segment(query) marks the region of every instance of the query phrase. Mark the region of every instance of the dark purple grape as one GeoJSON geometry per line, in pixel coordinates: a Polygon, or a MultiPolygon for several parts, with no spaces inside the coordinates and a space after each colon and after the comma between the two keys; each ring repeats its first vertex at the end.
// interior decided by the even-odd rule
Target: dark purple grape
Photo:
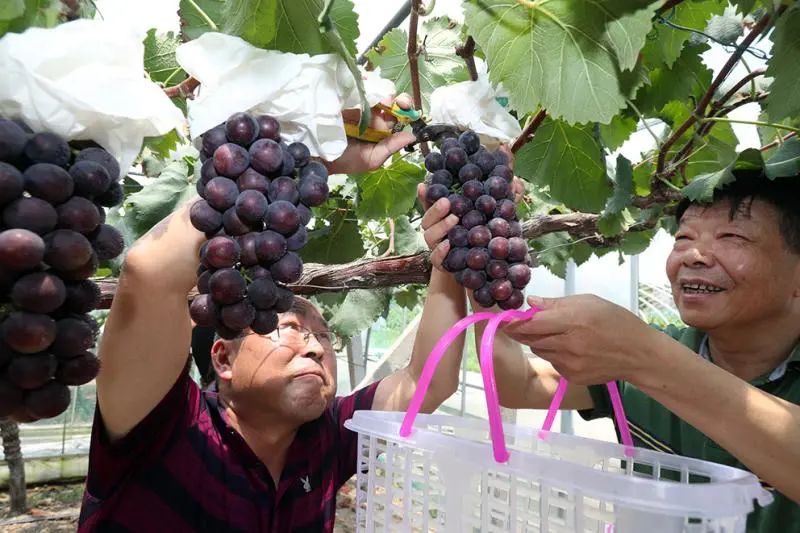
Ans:
{"type": "Polygon", "coordinates": [[[10,120],[0,119],[0,160],[5,161],[16,161],[20,159],[24,152],[29,136],[18,124],[10,120]]]}
{"type": "Polygon", "coordinates": [[[494,214],[496,208],[497,202],[493,197],[486,194],[482,194],[475,202],[475,209],[483,213],[488,216],[490,216],[494,214]]]}
{"type": "Polygon", "coordinates": [[[444,154],[451,149],[455,148],[460,146],[456,137],[447,137],[441,141],[440,152],[444,154]]]}
{"type": "Polygon", "coordinates": [[[294,172],[295,164],[294,158],[288,150],[288,148],[284,145],[282,145],[282,165],[280,171],[280,175],[285,176],[292,176],[294,172]]]}
{"type": "Polygon", "coordinates": [[[56,208],[58,219],[57,224],[59,228],[68,229],[81,233],[86,234],[90,233],[96,229],[100,223],[100,214],[97,207],[89,200],[80,196],[74,196],[56,208]]]}
{"type": "Polygon", "coordinates": [[[496,279],[489,284],[490,293],[493,299],[499,302],[507,300],[511,295],[513,291],[513,287],[510,281],[502,279],[496,279]]]}
{"type": "MultiPolygon", "coordinates": [[[[24,396],[22,389],[14,385],[4,378],[0,378],[0,417],[9,416],[19,409],[22,404],[24,396]]],[[[0,129],[0,135],[2,135],[2,129],[0,129]]]]}
{"type": "Polygon", "coordinates": [[[228,340],[233,340],[241,336],[242,332],[241,330],[236,330],[229,328],[220,322],[216,322],[214,326],[215,331],[218,336],[223,339],[228,340]]]}
{"type": "Polygon", "coordinates": [[[251,157],[247,149],[233,143],[225,143],[215,150],[213,158],[215,169],[219,175],[234,179],[244,172],[251,163],[251,157]]]}
{"type": "Polygon", "coordinates": [[[103,193],[108,189],[112,182],[112,178],[104,166],[96,162],[87,160],[77,162],[70,168],[69,173],[74,183],[74,194],[80,196],[91,199],[103,193]]]}
{"type": "Polygon", "coordinates": [[[25,189],[33,196],[46,201],[54,205],[60,204],[70,198],[74,191],[74,182],[72,177],[65,169],[53,164],[45,163],[37,163],[27,168],[23,174],[25,182],[25,189]]]}
{"type": "Polygon", "coordinates": [[[448,197],[449,192],[448,188],[443,185],[437,184],[433,184],[428,186],[426,194],[426,200],[429,204],[433,204],[440,199],[448,197]]]}
{"type": "Polygon", "coordinates": [[[119,164],[115,158],[108,152],[102,148],[94,147],[90,147],[80,151],[75,158],[75,164],[82,161],[91,161],[102,165],[107,171],[111,181],[113,182],[119,179],[121,172],[119,164]]]}
{"type": "Polygon", "coordinates": [[[250,115],[244,112],[240,112],[232,115],[228,118],[225,124],[225,131],[228,141],[232,142],[244,147],[248,146],[258,138],[260,127],[256,120],[250,115]]]}
{"type": "Polygon", "coordinates": [[[460,170],[468,161],[467,153],[460,147],[449,149],[445,154],[445,168],[453,175],[458,175],[460,170]]]}
{"type": "Polygon", "coordinates": [[[68,143],[57,135],[49,132],[42,132],[35,134],[29,138],[25,146],[24,153],[27,159],[34,163],[43,163],[52,164],[61,167],[65,167],[70,163],[71,153],[68,143]]]}
{"type": "Polygon", "coordinates": [[[453,179],[450,173],[446,170],[436,170],[429,175],[429,184],[437,184],[442,185],[448,188],[452,186],[453,179]]]}
{"type": "Polygon", "coordinates": [[[247,269],[247,277],[252,281],[259,279],[267,279],[272,280],[271,274],[268,269],[260,265],[255,265],[247,269]]]}
{"type": "Polygon", "coordinates": [[[58,220],[58,215],[54,207],[46,201],[38,198],[27,197],[23,197],[9,204],[3,211],[3,222],[8,226],[13,228],[26,229],[39,234],[44,234],[55,228],[58,220]]]}
{"type": "Polygon", "coordinates": [[[484,271],[473,270],[473,269],[464,269],[461,284],[468,289],[475,290],[479,289],[485,285],[486,281],[486,275],[484,271]]]}
{"type": "MultiPolygon", "coordinates": [[[[21,197],[23,193],[25,181],[21,172],[13,166],[7,163],[0,161],[0,205],[4,205],[21,197]]],[[[0,134],[2,134],[2,122],[7,122],[0,120],[0,134]]],[[[0,137],[0,151],[2,151],[2,140],[0,137]]]]}
{"type": "Polygon", "coordinates": [[[258,139],[267,139],[275,141],[280,141],[280,124],[275,118],[265,115],[256,116],[256,120],[259,126],[259,130],[258,139]]]}
{"type": "Polygon", "coordinates": [[[514,289],[510,297],[506,300],[498,304],[500,308],[505,310],[512,309],[517,309],[524,304],[524,296],[522,292],[518,289],[514,289]]]}
{"type": "Polygon", "coordinates": [[[487,218],[482,213],[476,210],[472,210],[464,215],[461,221],[461,225],[468,229],[472,229],[473,227],[485,224],[487,218]]]}
{"type": "Polygon", "coordinates": [[[222,176],[214,178],[206,184],[206,200],[210,206],[219,211],[223,212],[234,205],[239,194],[237,184],[232,180],[222,176]]]}
{"type": "Polygon", "coordinates": [[[484,270],[488,264],[489,260],[489,252],[484,248],[472,248],[467,252],[466,261],[467,265],[470,269],[477,270],[484,270]]]}
{"type": "Polygon", "coordinates": [[[233,238],[226,236],[217,236],[210,240],[205,250],[205,255],[204,262],[214,268],[220,269],[233,267],[239,260],[241,251],[239,245],[233,238]]]}
{"type": "Polygon", "coordinates": [[[71,396],[68,386],[55,381],[50,381],[41,387],[30,391],[25,394],[24,405],[27,412],[34,417],[41,419],[54,417],[59,415],[65,411],[69,405],[71,400],[71,396]]]}
{"type": "Polygon", "coordinates": [[[220,313],[221,321],[224,325],[232,330],[236,330],[240,331],[249,328],[255,317],[255,308],[246,298],[234,304],[223,306],[220,313]]]}
{"type": "Polygon", "coordinates": [[[278,297],[274,307],[274,312],[281,313],[288,312],[291,308],[294,301],[294,294],[289,290],[278,285],[276,290],[278,297]]]}
{"type": "Polygon", "coordinates": [[[302,226],[308,225],[311,220],[313,214],[310,208],[305,205],[301,203],[296,206],[300,218],[300,222],[302,226]]]}
{"type": "Polygon", "coordinates": [[[300,216],[294,205],[286,201],[278,200],[268,206],[267,212],[265,217],[265,221],[269,229],[276,231],[284,235],[290,235],[297,231],[300,224],[300,216]]]}
{"type": "Polygon", "coordinates": [[[213,179],[219,176],[214,166],[213,158],[211,158],[202,163],[200,174],[200,180],[204,185],[213,179]]]}
{"type": "Polygon", "coordinates": [[[97,357],[90,352],[86,352],[70,359],[58,361],[58,367],[55,374],[55,380],[66,385],[77,386],[88,383],[96,377],[99,371],[100,363],[97,357]]]}
{"type": "Polygon", "coordinates": [[[275,141],[268,139],[259,139],[250,146],[250,164],[256,171],[267,176],[276,174],[282,169],[283,163],[283,152],[280,145],[275,141]]]}
{"type": "Polygon", "coordinates": [[[329,195],[329,188],[326,182],[316,179],[308,179],[304,180],[301,180],[299,188],[300,200],[304,205],[311,207],[319,206],[325,202],[329,195]]]}
{"type": "Polygon", "coordinates": [[[83,264],[76,268],[68,270],[62,270],[57,273],[64,281],[76,281],[85,280],[94,275],[99,265],[99,262],[96,254],[92,253],[91,257],[83,264]]]}
{"type": "Polygon", "coordinates": [[[99,305],[101,297],[100,287],[92,281],[88,280],[72,282],[66,284],[66,298],[64,304],[64,309],[69,312],[81,314],[89,312],[93,310],[99,305]]]}
{"type": "Polygon", "coordinates": [[[491,170],[490,176],[498,176],[503,178],[509,183],[513,180],[514,174],[510,167],[503,165],[497,165],[491,170]]]}
{"type": "Polygon", "coordinates": [[[213,271],[209,270],[206,270],[199,275],[197,279],[197,287],[199,294],[209,294],[209,281],[213,271]]]}
{"type": "Polygon", "coordinates": [[[528,249],[526,241],[523,239],[518,237],[515,237],[508,239],[509,247],[508,261],[512,262],[518,262],[525,261],[528,256],[528,249]]]}
{"type": "Polygon", "coordinates": [[[256,254],[258,259],[261,264],[268,265],[273,263],[282,257],[287,251],[287,242],[284,236],[274,231],[268,230],[260,233],[256,240],[256,254]]]}
{"type": "Polygon", "coordinates": [[[106,191],[94,199],[97,204],[106,207],[113,207],[121,204],[124,198],[124,189],[121,183],[115,181],[111,183],[106,191]]]}
{"type": "Polygon", "coordinates": [[[190,306],[190,315],[192,319],[197,325],[207,327],[215,325],[216,319],[217,307],[210,294],[200,294],[192,299],[190,306]]]}
{"type": "Polygon", "coordinates": [[[426,169],[430,172],[435,172],[444,169],[444,158],[442,154],[438,152],[431,152],[425,157],[424,164],[426,169]]]}
{"type": "Polygon", "coordinates": [[[278,298],[277,287],[271,278],[261,278],[251,282],[247,289],[247,294],[250,301],[257,310],[268,310],[273,308],[278,298]]]}
{"type": "Polygon", "coordinates": [[[509,183],[503,178],[499,176],[492,176],[486,180],[484,185],[488,194],[498,200],[505,199],[509,191],[509,183]]]}
{"type": "Polygon", "coordinates": [[[260,310],[255,312],[255,317],[250,327],[254,333],[264,335],[269,334],[277,328],[279,320],[277,313],[273,310],[260,310]]]}
{"type": "Polygon", "coordinates": [[[257,232],[249,232],[238,237],[237,239],[240,249],[240,261],[243,266],[247,267],[256,265],[258,263],[258,259],[256,251],[256,245],[259,233],[257,232]]]}
{"type": "Polygon", "coordinates": [[[522,225],[517,220],[513,220],[509,222],[509,237],[522,237],[522,225]]]}
{"type": "Polygon", "coordinates": [[[261,222],[266,213],[268,202],[262,193],[254,190],[245,190],[240,193],[235,204],[236,212],[241,220],[251,223],[261,222]]]}
{"type": "Polygon", "coordinates": [[[57,329],[57,333],[54,341],[48,350],[58,357],[71,357],[76,356],[91,348],[94,344],[95,340],[95,330],[85,319],[68,317],[57,321],[56,325],[57,329]]]}
{"type": "Polygon", "coordinates": [[[459,181],[463,184],[467,182],[472,180],[476,180],[481,181],[483,177],[482,170],[476,164],[468,163],[461,167],[458,173],[459,181]]]}
{"type": "Polygon", "coordinates": [[[190,220],[193,226],[198,230],[204,233],[212,233],[218,231],[222,224],[222,214],[214,208],[205,200],[201,200],[193,204],[190,210],[190,220]]]}
{"type": "Polygon", "coordinates": [[[201,198],[205,199],[205,184],[201,181],[203,180],[198,180],[195,184],[195,188],[197,193],[201,198]]]}
{"type": "Polygon", "coordinates": [[[463,284],[464,270],[460,270],[453,273],[453,276],[455,280],[458,284],[463,286],[463,284]]]}
{"type": "Polygon", "coordinates": [[[492,297],[488,286],[484,286],[479,289],[474,291],[473,295],[476,302],[481,306],[485,308],[489,308],[495,305],[495,301],[492,297]]]}
{"type": "Polygon", "coordinates": [[[488,247],[490,254],[493,259],[504,259],[508,258],[510,246],[509,244],[509,240],[503,237],[493,237],[490,241],[488,247]]]}
{"type": "Polygon", "coordinates": [[[287,238],[287,247],[289,251],[297,251],[307,244],[308,240],[308,234],[305,226],[301,225],[296,232],[287,238]]]}
{"type": "Polygon", "coordinates": [[[295,167],[302,167],[306,165],[310,160],[311,155],[309,149],[303,144],[299,142],[294,142],[288,145],[287,150],[291,155],[295,162],[295,167]]]}
{"type": "Polygon", "coordinates": [[[205,132],[202,136],[202,148],[205,153],[213,155],[219,147],[229,142],[227,137],[225,124],[221,124],[205,132]]]}
{"type": "Polygon", "coordinates": [[[47,315],[22,312],[12,312],[0,325],[0,337],[5,344],[14,351],[25,354],[29,354],[41,352],[47,349],[56,338],[56,322],[47,315]]]}
{"type": "Polygon", "coordinates": [[[513,201],[506,199],[502,199],[498,201],[494,216],[506,219],[506,220],[511,221],[516,218],[516,207],[513,201]]]}
{"type": "Polygon", "coordinates": [[[35,389],[45,384],[52,379],[55,374],[58,365],[56,357],[49,353],[37,353],[39,354],[19,355],[10,362],[5,372],[7,379],[15,386],[25,390],[35,389]]]}
{"type": "Polygon", "coordinates": [[[487,224],[487,228],[490,230],[492,237],[510,237],[510,225],[508,221],[502,218],[496,218],[491,219],[487,224]]]}
{"type": "Polygon", "coordinates": [[[66,288],[62,280],[56,276],[45,272],[36,272],[24,276],[17,280],[12,289],[10,294],[12,302],[21,310],[44,314],[52,312],[59,308],[66,301],[66,288]]]}
{"type": "Polygon", "coordinates": [[[59,229],[46,235],[44,239],[46,247],[45,250],[44,261],[52,267],[58,270],[65,271],[69,271],[77,269],[85,265],[92,258],[93,252],[91,244],[84,235],[71,230],[59,229]]]}
{"type": "Polygon", "coordinates": [[[465,150],[467,154],[472,154],[478,151],[481,147],[480,138],[475,132],[471,131],[465,131],[460,135],[458,140],[461,147],[465,150]]]}
{"type": "Polygon", "coordinates": [[[466,265],[468,250],[462,247],[455,247],[450,249],[442,265],[450,272],[455,272],[465,269],[466,265]]]}
{"type": "Polygon", "coordinates": [[[19,271],[28,270],[37,267],[44,258],[45,248],[45,244],[42,238],[38,235],[28,230],[22,229],[10,229],[0,233],[0,267],[13,271],[19,271]]]}
{"type": "Polygon", "coordinates": [[[483,176],[488,176],[496,165],[496,161],[493,155],[484,149],[475,153],[470,157],[470,161],[481,168],[483,176]]]}
{"type": "Polygon", "coordinates": [[[237,181],[238,185],[240,191],[251,190],[255,190],[264,195],[267,194],[270,182],[268,178],[249,167],[245,172],[240,175],[237,181]]]}
{"type": "Polygon", "coordinates": [[[209,293],[216,304],[223,305],[229,305],[238,302],[244,298],[246,291],[246,282],[243,276],[237,270],[230,268],[224,268],[213,273],[209,281],[209,293]]]}
{"type": "Polygon", "coordinates": [[[124,249],[124,240],[121,233],[113,226],[106,224],[101,224],[97,230],[92,236],[91,243],[99,261],[105,261],[113,259],[121,255],[124,249]]]}
{"type": "Polygon", "coordinates": [[[525,263],[518,263],[509,267],[508,278],[514,288],[523,289],[529,283],[531,276],[530,268],[525,263]]]}
{"type": "Polygon", "coordinates": [[[473,209],[473,202],[460,194],[454,193],[447,196],[450,203],[450,213],[454,214],[459,217],[461,217],[473,209]]]}
{"type": "Polygon", "coordinates": [[[270,269],[271,274],[274,280],[285,283],[293,283],[299,280],[302,275],[303,269],[303,263],[299,255],[293,252],[288,252],[272,265],[270,269]]]}
{"type": "Polygon", "coordinates": [[[484,188],[483,183],[477,180],[471,180],[463,184],[462,189],[462,194],[474,202],[481,196],[484,194],[484,188]]]}
{"type": "Polygon", "coordinates": [[[464,227],[460,225],[457,225],[450,229],[448,233],[447,238],[450,243],[452,247],[464,247],[468,246],[468,230],[464,227]]]}
{"type": "Polygon", "coordinates": [[[223,223],[223,228],[226,234],[230,236],[240,236],[253,231],[253,227],[240,218],[235,207],[231,207],[224,212],[222,217],[223,223]]]}
{"type": "Polygon", "coordinates": [[[486,267],[486,271],[489,276],[493,279],[502,279],[507,277],[509,269],[508,263],[504,260],[491,259],[486,267]]]}
{"type": "Polygon", "coordinates": [[[489,242],[491,239],[491,234],[488,228],[482,225],[478,225],[469,229],[468,236],[468,242],[470,246],[479,248],[488,246],[489,242]]]}
{"type": "Polygon", "coordinates": [[[306,179],[317,178],[327,182],[328,178],[328,172],[325,166],[316,161],[311,161],[299,171],[299,177],[301,181],[306,179]]]}
{"type": "Polygon", "coordinates": [[[296,205],[300,199],[300,197],[297,185],[294,179],[286,176],[282,176],[275,179],[270,183],[268,191],[268,197],[270,202],[275,202],[282,200],[290,203],[296,205]]]}
{"type": "Polygon", "coordinates": [[[496,166],[504,165],[502,166],[509,166],[509,159],[505,152],[498,149],[493,152],[492,154],[495,159],[496,166]]]}

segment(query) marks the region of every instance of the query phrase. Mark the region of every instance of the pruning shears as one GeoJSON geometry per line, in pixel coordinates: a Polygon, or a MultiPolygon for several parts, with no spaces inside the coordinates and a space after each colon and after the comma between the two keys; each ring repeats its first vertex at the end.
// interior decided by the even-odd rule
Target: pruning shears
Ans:
{"type": "Polygon", "coordinates": [[[458,136],[461,132],[458,128],[450,125],[440,124],[428,124],[428,120],[420,110],[401,108],[394,102],[390,107],[379,103],[377,107],[388,112],[397,119],[395,126],[390,130],[384,130],[369,128],[363,134],[359,134],[358,123],[345,122],[345,130],[348,137],[355,138],[369,142],[376,143],[409,125],[417,140],[405,149],[409,151],[413,150],[413,146],[420,142],[437,142],[446,137],[458,136]]]}

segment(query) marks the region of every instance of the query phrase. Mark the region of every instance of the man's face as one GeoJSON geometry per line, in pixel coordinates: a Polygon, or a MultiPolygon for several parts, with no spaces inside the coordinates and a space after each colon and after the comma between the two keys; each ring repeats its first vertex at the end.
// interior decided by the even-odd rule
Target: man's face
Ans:
{"type": "Polygon", "coordinates": [[[280,314],[278,331],[268,335],[249,334],[243,338],[237,352],[230,357],[230,375],[219,375],[222,380],[228,378],[231,395],[241,404],[243,400],[252,405],[256,405],[302,423],[318,418],[336,393],[336,361],[333,346],[322,336],[309,335],[305,341],[304,333],[328,331],[324,322],[317,316],[304,317],[291,313],[280,314]]]}
{"type": "Polygon", "coordinates": [[[753,326],[762,321],[769,321],[797,311],[798,293],[800,289],[800,256],[789,251],[780,233],[778,212],[771,204],[758,200],[753,202],[749,213],[738,213],[730,220],[731,201],[725,200],[706,206],[691,205],[683,215],[666,268],[674,299],[683,321],[689,325],[707,332],[720,328],[737,328],[753,326]]]}

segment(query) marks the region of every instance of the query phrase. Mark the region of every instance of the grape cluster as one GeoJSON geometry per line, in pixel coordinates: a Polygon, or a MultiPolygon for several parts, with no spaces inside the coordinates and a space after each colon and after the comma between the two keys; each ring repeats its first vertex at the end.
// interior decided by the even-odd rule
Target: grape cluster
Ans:
{"type": "Polygon", "coordinates": [[[324,203],[328,197],[327,170],[321,163],[311,160],[309,149],[300,142],[288,144],[281,139],[279,122],[272,117],[237,113],[202,136],[202,168],[196,191],[203,198],[192,206],[190,216],[193,226],[206,234],[208,240],[201,246],[197,285],[200,295],[193,299],[190,310],[194,323],[203,326],[213,326],[221,338],[232,339],[248,328],[265,335],[277,327],[278,313],[289,311],[294,295],[285,285],[300,280],[303,264],[298,252],[308,241],[306,226],[313,215],[310,208],[324,203]]]}
{"type": "Polygon", "coordinates": [[[524,302],[523,290],[530,280],[530,262],[527,243],[522,237],[522,228],[517,218],[512,184],[513,176],[507,156],[501,151],[490,152],[481,145],[479,136],[475,132],[466,131],[457,138],[450,137],[443,140],[439,152],[432,151],[425,157],[425,166],[428,171],[426,200],[431,204],[442,198],[449,198],[450,213],[459,217],[459,223],[449,231],[447,238],[450,244],[450,250],[444,262],[444,268],[453,273],[460,284],[473,292],[475,300],[483,307],[491,307],[496,304],[503,309],[519,308],[524,302]]]}
{"type": "Polygon", "coordinates": [[[100,288],[90,279],[101,261],[112,259],[122,253],[124,245],[121,234],[112,226],[105,224],[105,207],[117,206],[123,198],[119,163],[100,147],[89,147],[75,153],[65,140],[49,132],[33,133],[25,124],[0,118],[0,314],[0,416],[10,416],[21,422],[57,416],[71,403],[68,385],[80,385],[95,379],[100,363],[91,351],[99,327],[88,313],[96,308],[100,299],[100,288]]]}

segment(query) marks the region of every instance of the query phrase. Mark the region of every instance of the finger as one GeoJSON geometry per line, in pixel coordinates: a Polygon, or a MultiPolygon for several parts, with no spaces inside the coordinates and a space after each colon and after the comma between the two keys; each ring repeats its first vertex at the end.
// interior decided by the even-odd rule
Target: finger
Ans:
{"type": "Polygon", "coordinates": [[[458,223],[458,216],[450,214],[444,219],[429,227],[424,233],[425,240],[429,248],[432,248],[443,240],[451,229],[458,223]]]}
{"type": "Polygon", "coordinates": [[[450,208],[450,201],[446,198],[441,198],[432,205],[429,208],[425,213],[421,221],[421,227],[426,230],[443,219],[449,214],[450,208]]]}
{"type": "Polygon", "coordinates": [[[445,240],[438,244],[433,250],[431,254],[431,261],[433,266],[438,269],[442,271],[446,271],[443,265],[445,259],[450,250],[450,246],[449,242],[445,240]]]}
{"type": "Polygon", "coordinates": [[[400,93],[395,97],[394,101],[401,109],[406,110],[413,109],[414,105],[413,102],[413,98],[409,94],[405,93],[400,93]]]}
{"type": "Polygon", "coordinates": [[[512,181],[512,191],[514,195],[514,202],[519,203],[522,199],[525,192],[525,183],[519,178],[515,176],[512,181]]]}
{"type": "Polygon", "coordinates": [[[370,166],[374,169],[380,167],[390,156],[416,140],[416,136],[411,132],[400,132],[391,135],[382,140],[374,146],[369,159],[370,166]]]}
{"type": "Polygon", "coordinates": [[[427,190],[427,185],[424,183],[419,183],[417,186],[417,191],[418,199],[423,207],[424,211],[428,211],[431,207],[426,198],[427,190]]]}
{"type": "Polygon", "coordinates": [[[499,146],[498,150],[505,154],[508,159],[508,165],[513,171],[514,165],[514,155],[511,151],[508,145],[504,143],[499,146]]]}

